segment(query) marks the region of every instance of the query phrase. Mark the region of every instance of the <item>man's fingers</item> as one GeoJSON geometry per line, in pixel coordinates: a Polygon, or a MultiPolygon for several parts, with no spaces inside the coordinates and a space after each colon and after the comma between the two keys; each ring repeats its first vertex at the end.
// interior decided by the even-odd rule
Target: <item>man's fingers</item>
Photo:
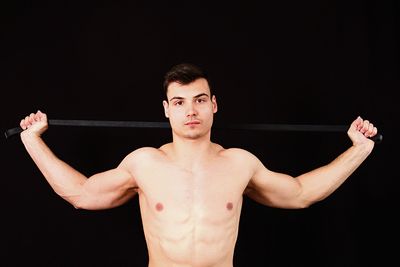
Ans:
{"type": "Polygon", "coordinates": [[[36,113],[34,117],[34,118],[36,122],[41,121],[41,115],[37,113],[36,113]]]}
{"type": "Polygon", "coordinates": [[[371,128],[371,123],[366,123],[365,125],[364,123],[363,129],[365,130],[364,135],[367,137],[369,137],[370,133],[371,135],[371,130],[374,128],[371,128]]]}
{"type": "Polygon", "coordinates": [[[363,124],[363,120],[362,119],[359,115],[356,120],[354,122],[354,126],[357,131],[358,131],[362,128],[363,124]]]}
{"type": "Polygon", "coordinates": [[[376,127],[368,120],[363,120],[359,115],[356,120],[354,120],[352,124],[354,130],[355,129],[366,137],[370,138],[376,135],[377,135],[378,131],[376,127]]]}
{"type": "Polygon", "coordinates": [[[24,123],[25,127],[28,128],[30,124],[29,119],[31,118],[28,116],[26,116],[23,123],[24,123]]]}
{"type": "Polygon", "coordinates": [[[23,127],[22,127],[24,130],[30,127],[35,121],[35,114],[31,113],[30,115],[25,117],[26,118],[22,120],[21,123],[23,127]]]}
{"type": "Polygon", "coordinates": [[[372,137],[376,135],[377,133],[377,128],[368,120],[362,120],[359,116],[360,120],[358,118],[356,121],[356,129],[365,136],[368,137],[372,137]]]}
{"type": "Polygon", "coordinates": [[[39,109],[35,115],[36,122],[37,121],[46,121],[47,119],[46,114],[41,112],[39,109]]]}
{"type": "Polygon", "coordinates": [[[359,125],[357,128],[358,131],[363,134],[366,134],[369,128],[369,121],[367,120],[363,120],[359,125]]]}
{"type": "Polygon", "coordinates": [[[371,137],[372,136],[374,127],[372,123],[369,123],[367,132],[366,133],[366,137],[371,137]]]}
{"type": "Polygon", "coordinates": [[[361,131],[361,133],[365,134],[368,130],[369,126],[369,122],[368,120],[364,120],[363,123],[362,127],[360,131],[361,131]]]}
{"type": "Polygon", "coordinates": [[[31,113],[20,121],[20,127],[24,130],[28,129],[29,128],[35,124],[39,122],[45,122],[47,121],[47,117],[46,114],[38,110],[36,113],[31,113]]]}
{"type": "Polygon", "coordinates": [[[20,122],[20,126],[24,131],[26,128],[25,121],[23,118],[20,122]]]}
{"type": "Polygon", "coordinates": [[[31,113],[29,117],[29,123],[31,124],[35,122],[35,114],[33,113],[31,113]]]}
{"type": "Polygon", "coordinates": [[[378,128],[372,125],[369,130],[368,132],[368,136],[366,137],[372,137],[376,135],[378,130],[376,129],[378,128]]]}

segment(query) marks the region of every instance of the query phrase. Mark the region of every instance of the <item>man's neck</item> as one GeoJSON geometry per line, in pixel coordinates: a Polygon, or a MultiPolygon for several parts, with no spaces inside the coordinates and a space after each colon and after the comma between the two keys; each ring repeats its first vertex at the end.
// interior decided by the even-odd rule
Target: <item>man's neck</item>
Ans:
{"type": "Polygon", "coordinates": [[[173,141],[171,145],[173,157],[176,162],[182,164],[188,168],[192,168],[198,163],[202,162],[203,160],[207,159],[210,154],[213,153],[213,143],[211,142],[209,137],[205,136],[200,138],[194,139],[185,138],[174,136],[173,141]]]}

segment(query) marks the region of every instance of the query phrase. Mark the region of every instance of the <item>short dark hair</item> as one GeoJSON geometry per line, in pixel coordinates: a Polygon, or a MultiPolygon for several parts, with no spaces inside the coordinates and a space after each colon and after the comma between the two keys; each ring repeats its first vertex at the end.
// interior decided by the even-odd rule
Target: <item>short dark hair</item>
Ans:
{"type": "MultiPolygon", "coordinates": [[[[163,88],[166,96],[167,93],[169,84],[176,82],[180,84],[185,85],[190,83],[200,78],[202,78],[206,79],[209,85],[210,86],[209,82],[207,73],[200,68],[200,67],[190,63],[182,63],[172,67],[165,75],[164,77],[163,88]]],[[[210,91],[211,91],[211,87],[210,87],[210,91]]]]}

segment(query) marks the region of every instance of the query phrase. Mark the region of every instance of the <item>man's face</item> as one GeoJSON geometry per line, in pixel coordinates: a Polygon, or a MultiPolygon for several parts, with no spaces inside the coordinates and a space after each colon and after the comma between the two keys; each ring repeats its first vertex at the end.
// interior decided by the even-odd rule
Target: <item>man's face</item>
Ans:
{"type": "Polygon", "coordinates": [[[172,129],[175,134],[184,138],[195,139],[209,134],[213,121],[213,114],[217,112],[217,105],[215,96],[211,97],[208,83],[204,78],[200,78],[187,85],[184,85],[174,82],[168,86],[167,101],[163,101],[164,108],[166,117],[169,118],[172,129]]]}

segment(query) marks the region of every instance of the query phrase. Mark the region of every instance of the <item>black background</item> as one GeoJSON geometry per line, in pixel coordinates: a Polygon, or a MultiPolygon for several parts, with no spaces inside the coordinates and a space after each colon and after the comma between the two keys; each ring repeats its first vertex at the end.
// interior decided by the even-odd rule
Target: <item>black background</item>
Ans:
{"type": "MultiPolygon", "coordinates": [[[[399,1],[268,1],[264,3],[234,2],[209,4],[205,2],[99,1],[64,2],[60,1],[4,1],[1,8],[1,125],[4,130],[15,127],[24,116],[39,109],[47,113],[50,119],[83,119],[164,121],[162,106],[162,81],[164,73],[173,65],[183,62],[195,63],[209,72],[219,105],[215,120],[223,122],[332,124],[348,124],[359,115],[372,121],[384,136],[384,140],[346,182],[327,199],[303,210],[284,210],[265,207],[245,198],[234,260],[235,266],[386,266],[391,261],[396,262],[397,226],[394,219],[398,209],[398,160],[396,136],[398,109],[398,98],[394,96],[399,86],[399,1]]],[[[146,266],[147,256],[137,198],[118,208],[102,211],[76,210],[53,192],[25,151],[19,137],[1,140],[2,251],[1,264],[5,266],[146,266]]],[[[351,145],[345,133],[317,133],[226,131],[216,130],[211,138],[225,147],[241,147],[257,155],[269,169],[297,175],[329,162],[351,145]]],[[[44,139],[58,156],[86,175],[113,168],[131,151],[142,146],[158,147],[171,139],[169,130],[89,128],[53,126],[45,133],[44,139]]]]}

